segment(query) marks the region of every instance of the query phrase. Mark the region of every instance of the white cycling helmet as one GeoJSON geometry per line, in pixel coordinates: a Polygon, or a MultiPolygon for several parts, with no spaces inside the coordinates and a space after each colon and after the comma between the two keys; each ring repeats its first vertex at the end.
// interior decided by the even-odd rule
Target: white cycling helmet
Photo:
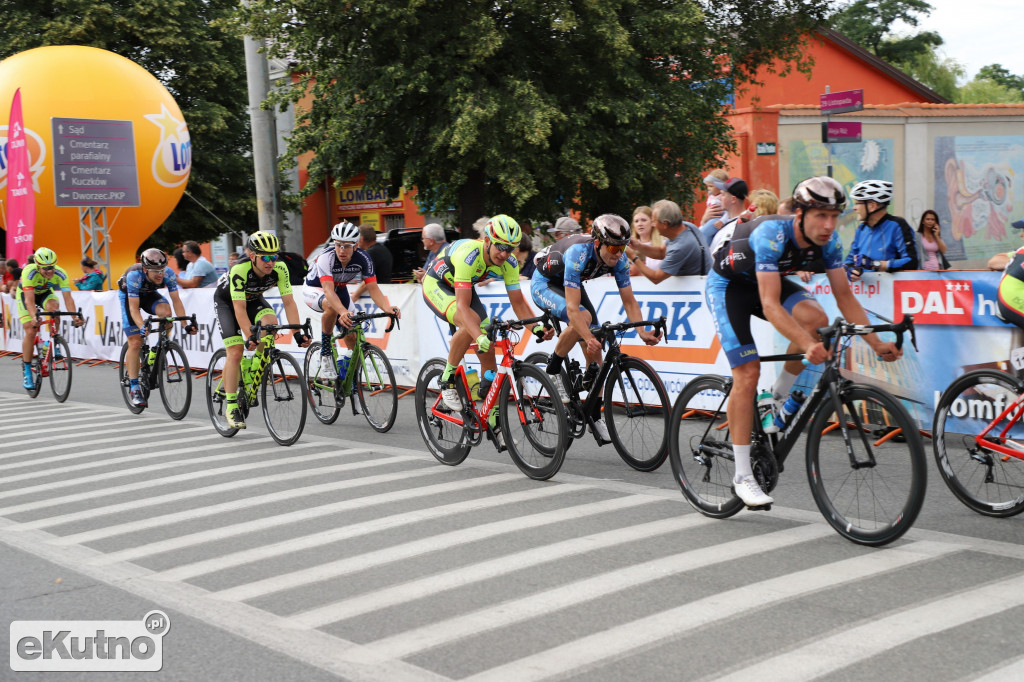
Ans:
{"type": "Polygon", "coordinates": [[[592,231],[602,243],[612,245],[624,245],[629,243],[630,235],[630,229],[629,225],[625,219],[615,214],[602,214],[595,219],[592,226],[592,231]]]}
{"type": "Polygon", "coordinates": [[[332,241],[339,242],[355,243],[359,241],[360,237],[359,230],[357,226],[350,222],[345,221],[341,221],[332,228],[331,233],[331,237],[332,241]]]}
{"type": "Polygon", "coordinates": [[[826,176],[816,176],[806,179],[797,184],[793,191],[792,200],[795,207],[806,210],[811,209],[844,210],[846,200],[842,185],[832,177],[826,176]]]}
{"type": "Polygon", "coordinates": [[[893,183],[881,180],[866,180],[855,185],[849,194],[854,201],[873,201],[880,204],[887,204],[891,201],[893,193],[893,183]]]}

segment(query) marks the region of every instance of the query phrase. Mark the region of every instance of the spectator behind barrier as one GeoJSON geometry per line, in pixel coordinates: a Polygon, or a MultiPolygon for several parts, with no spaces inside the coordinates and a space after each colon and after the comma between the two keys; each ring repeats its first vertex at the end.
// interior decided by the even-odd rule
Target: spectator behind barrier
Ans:
{"type": "Polygon", "coordinates": [[[85,258],[81,260],[83,276],[75,279],[73,282],[79,290],[101,290],[106,276],[101,269],[97,267],[97,262],[89,258],[85,258]]]}
{"type": "MultiPolygon", "coordinates": [[[[187,288],[201,288],[217,286],[218,275],[214,267],[202,254],[199,244],[194,241],[185,241],[181,248],[182,256],[187,263],[184,272],[178,275],[177,282],[180,287],[187,288]]],[[[177,260],[177,249],[174,256],[177,260]]]]}
{"type": "Polygon", "coordinates": [[[702,225],[701,230],[707,243],[711,244],[717,231],[742,214],[746,207],[746,201],[749,194],[749,189],[745,181],[739,178],[734,177],[726,181],[713,180],[713,185],[721,191],[720,198],[724,212],[716,219],[702,225]]]}
{"type": "Polygon", "coordinates": [[[903,218],[889,214],[887,209],[893,194],[893,183],[880,180],[868,180],[859,183],[852,188],[850,195],[854,202],[854,207],[860,221],[844,264],[852,281],[858,281],[864,271],[892,272],[919,269],[915,232],[903,218]]]}
{"type": "Polygon", "coordinates": [[[561,216],[556,222],[554,226],[548,230],[556,242],[568,236],[575,234],[579,234],[584,231],[578,221],[568,216],[561,216]]]}
{"type": "Polygon", "coordinates": [[[422,230],[421,240],[424,248],[428,254],[425,262],[423,268],[416,268],[413,272],[414,277],[417,282],[421,282],[426,271],[436,258],[438,254],[447,244],[445,232],[443,226],[437,223],[429,223],[422,230]]]}
{"type": "MultiPolygon", "coordinates": [[[[1016,251],[1010,251],[997,254],[989,259],[987,266],[990,270],[1000,271],[1004,270],[1014,257],[1016,251]]],[[[1011,227],[1020,231],[1021,237],[1024,238],[1024,219],[1012,222],[1011,227]]]]}
{"type": "Polygon", "coordinates": [[[708,194],[705,211],[700,219],[699,224],[703,226],[712,221],[716,220],[722,216],[724,211],[721,199],[721,190],[714,185],[715,181],[726,182],[729,178],[727,172],[721,169],[715,169],[710,172],[703,178],[703,182],[707,190],[708,194]]]}
{"type": "Polygon", "coordinates": [[[653,218],[656,228],[667,241],[666,245],[661,248],[642,244],[636,240],[630,240],[630,245],[626,250],[627,257],[637,268],[638,273],[656,284],[670,276],[693,275],[707,275],[711,266],[710,250],[700,230],[692,223],[684,222],[678,204],[669,200],[659,200],[652,208],[653,218]],[[639,259],[641,255],[663,259],[658,268],[651,268],[639,259]]]}
{"type": "Polygon", "coordinates": [[[929,208],[922,215],[917,232],[921,235],[920,239],[921,269],[929,271],[949,270],[950,265],[944,254],[948,249],[941,236],[941,227],[937,213],[929,208]]]}
{"type": "MultiPolygon", "coordinates": [[[[665,245],[665,241],[660,232],[656,229],[652,218],[653,212],[649,206],[639,206],[634,210],[632,222],[631,238],[644,245],[648,245],[660,248],[665,245]]],[[[645,257],[644,261],[651,269],[658,269],[662,260],[650,257],[645,257]]],[[[639,273],[635,265],[630,264],[630,275],[636,277],[639,273]]]]}
{"type": "Polygon", "coordinates": [[[12,258],[6,259],[6,272],[3,279],[3,284],[0,288],[0,291],[4,291],[7,293],[13,293],[20,279],[22,270],[18,265],[17,259],[12,258]]]}

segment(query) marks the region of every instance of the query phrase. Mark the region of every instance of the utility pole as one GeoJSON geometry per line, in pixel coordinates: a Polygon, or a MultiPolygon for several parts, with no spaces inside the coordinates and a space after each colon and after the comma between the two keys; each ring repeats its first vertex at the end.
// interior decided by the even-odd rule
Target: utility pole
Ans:
{"type": "Polygon", "coordinates": [[[266,100],[270,89],[269,71],[266,58],[259,50],[265,46],[264,40],[245,35],[244,44],[253,146],[253,154],[259,230],[272,230],[282,238],[283,218],[279,200],[280,186],[277,169],[278,152],[274,110],[261,110],[261,103],[266,100]]]}

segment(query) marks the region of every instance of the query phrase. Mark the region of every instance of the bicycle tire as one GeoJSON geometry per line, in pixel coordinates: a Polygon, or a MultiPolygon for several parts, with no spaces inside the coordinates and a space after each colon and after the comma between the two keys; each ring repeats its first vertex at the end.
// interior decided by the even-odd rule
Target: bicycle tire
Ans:
{"type": "Polygon", "coordinates": [[[174,420],[181,420],[186,416],[190,408],[192,392],[192,382],[191,369],[184,351],[179,344],[173,341],[167,341],[158,355],[155,365],[152,370],[157,373],[157,385],[160,391],[161,400],[169,416],[174,420]]]}
{"type": "MultiPolygon", "coordinates": [[[[567,406],[567,414],[570,424],[569,435],[567,439],[567,449],[572,445],[573,441],[581,438],[587,433],[587,423],[583,413],[583,402],[578,395],[570,395],[570,401],[567,406]]],[[[546,368],[551,356],[542,351],[536,351],[526,357],[524,362],[546,368]]],[[[560,374],[565,386],[572,385],[568,378],[568,374],[563,363],[560,374]]]]}
{"type": "Polygon", "coordinates": [[[829,427],[833,423],[838,423],[831,398],[826,397],[811,422],[807,436],[806,466],[808,479],[815,502],[828,523],[842,536],[858,544],[873,546],[885,545],[899,538],[913,525],[923,504],[926,489],[927,465],[922,438],[915,422],[900,402],[889,393],[871,386],[856,384],[845,387],[840,394],[844,420],[849,427],[850,443],[845,442],[842,428],[829,427]],[[866,458],[869,445],[875,460],[875,466],[855,468],[850,463],[849,447],[860,462],[866,458]]]}
{"type": "Polygon", "coordinates": [[[322,363],[320,350],[322,346],[321,342],[314,342],[307,348],[304,360],[304,376],[306,377],[307,393],[313,413],[317,420],[326,425],[331,425],[339,418],[340,411],[335,392],[335,380],[331,380],[330,384],[320,378],[322,363]]]}
{"type": "Polygon", "coordinates": [[[514,463],[528,477],[537,480],[547,480],[556,474],[564,462],[569,428],[565,408],[551,377],[542,369],[535,365],[527,363],[517,363],[512,372],[515,389],[514,402],[510,402],[512,395],[512,382],[504,382],[499,398],[501,427],[505,445],[514,463]]]}
{"type": "Polygon", "coordinates": [[[206,401],[210,418],[217,432],[224,437],[233,437],[239,430],[228,425],[226,418],[226,403],[225,388],[223,382],[223,369],[226,362],[226,353],[225,349],[219,349],[213,355],[209,364],[206,377],[206,401]]]}
{"type": "Polygon", "coordinates": [[[42,387],[42,370],[41,359],[36,353],[30,362],[30,370],[33,380],[34,387],[31,389],[26,389],[28,395],[32,398],[38,397],[42,387]]]}
{"type": "MultiPolygon", "coordinates": [[[[132,414],[139,414],[145,410],[145,407],[134,405],[131,400],[129,378],[127,374],[126,361],[126,357],[129,346],[128,342],[125,342],[122,347],[119,358],[119,380],[121,388],[121,395],[126,405],[132,414]]],[[[145,395],[148,389],[142,385],[142,389],[145,395]]]]}
{"type": "Polygon", "coordinates": [[[728,419],[725,412],[726,378],[716,375],[702,375],[691,380],[676,399],[669,421],[668,444],[668,457],[674,478],[687,502],[697,511],[708,517],[722,519],[735,515],[744,508],[743,501],[733,492],[734,465],[728,419]]]}
{"type": "MultiPolygon", "coordinates": [[[[980,514],[993,517],[1008,517],[1024,512],[1024,460],[983,451],[975,440],[1024,390],[1024,383],[1003,372],[983,369],[969,372],[958,378],[944,391],[936,408],[933,424],[933,451],[939,473],[948,488],[964,505],[980,514]]],[[[1024,429],[1019,412],[995,425],[987,439],[1005,444],[1002,432],[1010,426],[1008,433],[1015,441],[1024,442],[1024,429]]]]}
{"type": "Polygon", "coordinates": [[[433,457],[442,464],[454,466],[463,462],[469,454],[471,448],[464,425],[451,423],[433,414],[433,405],[437,402],[440,411],[451,414],[442,401],[438,402],[440,392],[438,382],[446,366],[446,359],[434,358],[425,363],[418,374],[415,395],[415,407],[417,422],[421,436],[433,457]]]}
{"type": "Polygon", "coordinates": [[[298,361],[290,354],[274,349],[261,378],[260,389],[262,410],[266,425],[273,439],[282,446],[289,446],[295,443],[303,432],[306,416],[308,398],[305,393],[305,379],[298,361]]]}
{"type": "Polygon", "coordinates": [[[359,401],[364,416],[371,427],[382,434],[389,431],[396,421],[398,410],[398,390],[393,369],[387,356],[380,348],[368,344],[363,347],[361,363],[355,369],[357,373],[354,378],[352,399],[359,401]]]}
{"type": "Polygon", "coordinates": [[[70,394],[73,372],[73,363],[70,357],[70,349],[65,340],[60,335],[54,335],[50,342],[51,349],[48,360],[48,371],[51,388],[57,402],[62,403],[66,401],[70,394]],[[56,349],[60,349],[61,360],[56,359],[56,349]]]}
{"type": "Polygon", "coordinates": [[[649,364],[639,358],[620,356],[617,365],[612,367],[606,379],[604,390],[604,418],[613,444],[622,459],[635,470],[649,472],[657,470],[666,460],[668,452],[668,420],[671,410],[667,392],[659,376],[649,364]],[[650,402],[655,397],[658,403],[650,402]]]}

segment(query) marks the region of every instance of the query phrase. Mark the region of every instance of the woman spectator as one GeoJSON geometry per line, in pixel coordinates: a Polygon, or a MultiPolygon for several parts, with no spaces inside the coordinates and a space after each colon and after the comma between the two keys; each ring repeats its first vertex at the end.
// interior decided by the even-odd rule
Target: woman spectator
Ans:
{"type": "Polygon", "coordinates": [[[183,249],[181,247],[174,249],[172,255],[175,261],[177,273],[183,273],[188,266],[188,262],[185,257],[183,249]]]}
{"type": "MultiPolygon", "coordinates": [[[[632,227],[631,242],[635,241],[641,244],[660,247],[664,244],[664,237],[655,228],[652,216],[652,209],[647,206],[639,206],[634,211],[632,219],[632,227]]],[[[645,257],[645,265],[657,270],[662,260],[649,257],[645,257]]],[[[638,270],[635,264],[630,266],[630,276],[639,276],[638,270]]]]}
{"type": "Polygon", "coordinates": [[[97,267],[97,262],[89,258],[85,258],[81,260],[83,276],[74,280],[74,283],[79,290],[89,290],[94,291],[103,289],[103,283],[106,277],[102,270],[97,267]]]}
{"type": "Polygon", "coordinates": [[[521,280],[530,280],[536,267],[534,261],[536,253],[532,248],[532,241],[524,232],[519,244],[513,252],[513,255],[519,264],[521,280]]]}
{"type": "Polygon", "coordinates": [[[921,234],[921,251],[923,258],[921,266],[923,270],[936,271],[948,269],[949,265],[944,256],[947,247],[941,236],[941,228],[938,215],[934,210],[929,209],[923,212],[917,231],[921,234]]]}

